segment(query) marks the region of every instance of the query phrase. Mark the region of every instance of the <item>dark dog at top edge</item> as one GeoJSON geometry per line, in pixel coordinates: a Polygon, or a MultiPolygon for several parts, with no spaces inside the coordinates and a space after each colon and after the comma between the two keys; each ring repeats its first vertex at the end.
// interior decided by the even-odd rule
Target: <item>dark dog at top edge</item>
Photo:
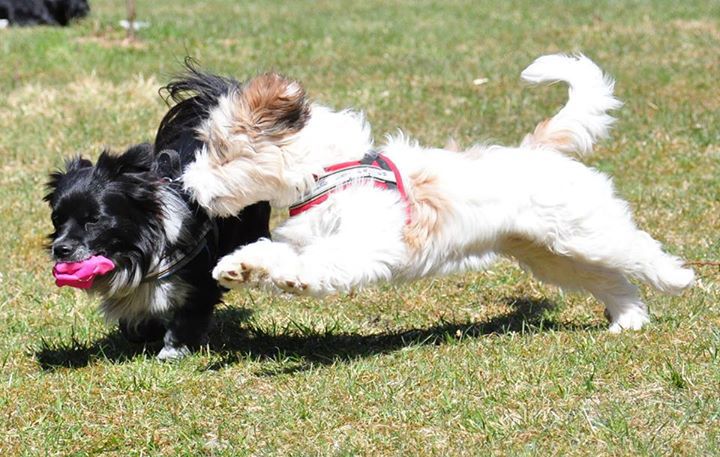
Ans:
{"type": "Polygon", "coordinates": [[[90,11],[88,0],[0,0],[0,19],[6,19],[11,26],[32,26],[39,25],[66,26],[70,24],[73,20],[85,17],[90,11]]]}

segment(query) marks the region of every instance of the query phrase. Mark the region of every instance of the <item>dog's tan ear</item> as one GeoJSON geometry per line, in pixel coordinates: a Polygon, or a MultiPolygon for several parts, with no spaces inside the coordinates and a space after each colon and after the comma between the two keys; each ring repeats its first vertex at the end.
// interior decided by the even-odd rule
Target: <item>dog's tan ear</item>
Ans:
{"type": "Polygon", "coordinates": [[[211,160],[221,165],[239,156],[246,156],[255,152],[258,142],[269,141],[276,144],[281,144],[295,134],[304,128],[310,117],[310,105],[303,88],[299,83],[274,73],[268,73],[256,77],[235,88],[219,98],[217,106],[210,111],[208,117],[196,130],[199,139],[205,143],[211,160]]]}
{"type": "Polygon", "coordinates": [[[296,133],[304,127],[309,117],[310,111],[305,91],[299,82],[288,79],[276,73],[267,73],[249,80],[239,93],[238,108],[244,111],[240,117],[246,119],[248,123],[247,127],[256,133],[264,136],[279,137],[296,133]]]}

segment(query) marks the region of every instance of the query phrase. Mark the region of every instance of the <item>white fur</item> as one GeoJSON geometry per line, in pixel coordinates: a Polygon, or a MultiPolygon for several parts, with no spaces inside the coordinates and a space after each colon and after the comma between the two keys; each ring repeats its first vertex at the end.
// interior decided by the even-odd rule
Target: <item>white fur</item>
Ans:
{"type": "Polygon", "coordinates": [[[218,166],[219,156],[213,141],[214,134],[203,134],[212,141],[196,154],[196,160],[187,166],[183,175],[184,186],[201,206],[214,209],[212,214],[224,217],[232,216],[239,213],[243,208],[259,201],[269,201],[274,207],[287,207],[314,184],[314,175],[322,172],[324,166],[347,155],[361,156],[371,148],[370,131],[362,114],[350,111],[335,112],[321,105],[313,105],[311,119],[299,135],[287,139],[285,144],[280,145],[267,141],[249,144],[247,135],[231,133],[231,115],[224,96],[221,102],[210,114],[209,121],[204,124],[204,128],[210,130],[213,122],[219,124],[215,130],[223,133],[226,141],[234,150],[220,152],[234,158],[218,166]]]}
{"type": "MultiPolygon", "coordinates": [[[[552,118],[547,125],[548,135],[566,133],[571,141],[566,144],[555,144],[555,149],[569,153],[575,152],[582,155],[591,153],[593,145],[597,140],[606,137],[614,119],[606,112],[623,106],[620,101],[613,97],[614,80],[606,74],[589,59],[582,55],[573,58],[563,55],[547,55],[539,58],[521,73],[521,77],[526,81],[536,84],[562,81],[569,84],[569,98],[565,107],[552,118]]],[[[533,135],[528,135],[520,146],[531,146],[534,142],[533,135]]]]}
{"type": "MultiPolygon", "coordinates": [[[[101,311],[107,320],[113,322],[120,319],[139,320],[152,315],[159,315],[179,304],[184,302],[190,290],[189,286],[179,278],[175,277],[160,281],[141,282],[142,278],[137,273],[133,274],[125,269],[115,274],[113,281],[118,286],[112,288],[112,295],[106,295],[101,304],[101,311]]],[[[105,290],[99,286],[98,290],[105,290]]]]}
{"type": "MultiPolygon", "coordinates": [[[[442,204],[413,206],[413,223],[406,225],[405,205],[398,193],[360,184],[332,195],[325,203],[286,221],[273,232],[273,239],[254,242],[223,258],[212,273],[224,287],[253,286],[317,296],[348,291],[382,281],[403,280],[486,267],[497,254],[512,257],[541,280],[566,288],[588,291],[605,304],[612,331],[641,328],[648,320],[647,310],[630,278],[641,280],[666,293],[677,294],[693,283],[694,272],[683,267],[681,259],[663,252],[659,243],[634,225],[627,203],[617,197],[609,177],[569,157],[566,153],[589,153],[596,140],[605,136],[614,119],[605,112],[621,105],[612,95],[613,81],[586,57],[542,56],[522,73],[528,82],[565,81],[571,86],[569,102],[555,117],[539,125],[535,132],[527,136],[520,147],[476,146],[463,153],[422,147],[400,135],[390,139],[379,149],[401,169],[410,199],[416,203],[429,195],[442,204]],[[412,241],[413,224],[427,224],[427,237],[412,241]]],[[[183,177],[186,187],[211,214],[227,215],[257,201],[268,200],[276,206],[287,206],[301,196],[321,168],[340,162],[360,159],[372,146],[370,132],[361,115],[347,111],[337,112],[315,105],[307,126],[284,144],[253,144],[253,155],[228,156],[222,163],[202,152],[183,177]]],[[[216,144],[231,144],[234,151],[245,148],[229,135],[216,144]]]]}
{"type": "Polygon", "coordinates": [[[162,215],[163,227],[168,243],[172,244],[177,242],[181,237],[186,239],[189,235],[184,231],[184,223],[191,215],[187,206],[180,196],[171,190],[167,189],[162,191],[161,200],[163,204],[162,209],[162,215]]]}
{"type": "Polygon", "coordinates": [[[179,347],[175,347],[171,345],[166,344],[156,356],[158,360],[170,362],[171,361],[175,361],[183,358],[190,354],[191,350],[185,345],[179,347]]]}

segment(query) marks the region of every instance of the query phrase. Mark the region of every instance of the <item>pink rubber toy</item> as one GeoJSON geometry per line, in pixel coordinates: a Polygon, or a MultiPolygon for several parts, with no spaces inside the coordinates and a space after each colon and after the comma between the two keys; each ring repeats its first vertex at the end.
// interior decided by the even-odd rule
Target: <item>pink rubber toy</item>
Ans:
{"type": "Polygon", "coordinates": [[[115,268],[114,263],[109,259],[103,256],[97,255],[80,262],[60,262],[56,263],[53,269],[53,275],[56,279],[56,283],[57,287],[68,286],[84,289],[91,288],[95,277],[99,275],[104,275],[115,268]]]}

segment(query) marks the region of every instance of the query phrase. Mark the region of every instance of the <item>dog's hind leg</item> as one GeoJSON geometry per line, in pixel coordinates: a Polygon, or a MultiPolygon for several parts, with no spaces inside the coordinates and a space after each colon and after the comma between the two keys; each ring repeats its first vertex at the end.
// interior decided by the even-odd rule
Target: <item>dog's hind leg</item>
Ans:
{"type": "Polygon", "coordinates": [[[637,287],[629,282],[625,277],[618,273],[614,274],[609,273],[604,276],[600,276],[594,281],[586,285],[586,289],[590,291],[597,299],[604,303],[606,307],[605,314],[610,323],[609,331],[615,333],[625,330],[638,330],[650,322],[647,307],[639,296],[637,287]]]}
{"type": "Polygon", "coordinates": [[[606,315],[610,322],[609,331],[619,332],[625,329],[638,330],[649,322],[647,307],[640,298],[637,287],[629,282],[622,271],[604,264],[590,261],[580,256],[556,254],[543,245],[520,238],[511,237],[503,243],[502,252],[518,260],[523,267],[531,272],[540,280],[568,290],[583,290],[589,292],[606,306],[606,315]]]}

